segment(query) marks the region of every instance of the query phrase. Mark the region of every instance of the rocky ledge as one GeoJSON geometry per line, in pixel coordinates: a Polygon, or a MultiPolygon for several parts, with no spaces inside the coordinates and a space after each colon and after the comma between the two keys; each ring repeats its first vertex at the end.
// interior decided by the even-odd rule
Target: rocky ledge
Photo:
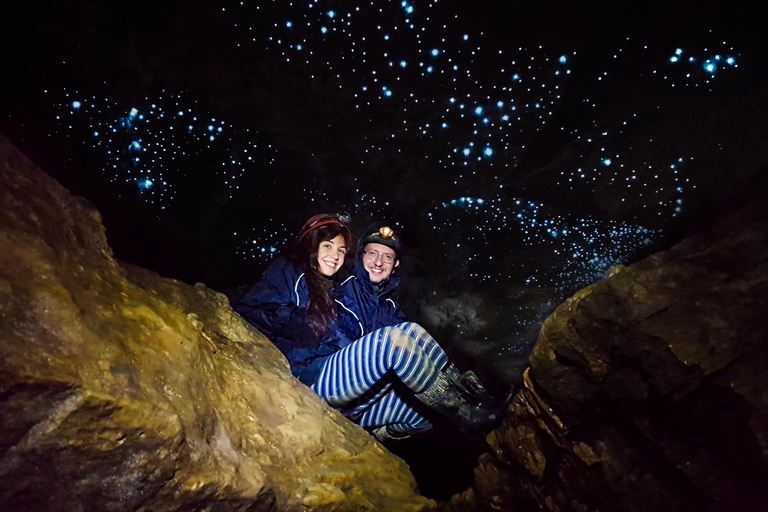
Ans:
{"type": "Polygon", "coordinates": [[[200,285],[190,286],[114,260],[98,212],[34,166],[5,139],[0,136],[0,509],[7,511],[292,511],[296,510],[415,511],[433,507],[434,502],[419,495],[408,467],[292,377],[286,361],[276,348],[230,309],[226,297],[200,285]]]}
{"type": "Polygon", "coordinates": [[[502,426],[487,437],[492,449],[480,458],[473,487],[444,506],[444,511],[504,511],[613,512],[767,511],[768,507],[768,287],[768,203],[764,195],[707,231],[691,236],[671,248],[628,267],[615,267],[606,278],[584,289],[562,304],[543,326],[519,391],[502,426]]]}
{"type": "MultiPolygon", "coordinates": [[[[12,511],[366,511],[417,511],[437,506],[419,494],[408,467],[293,378],[279,350],[230,310],[226,297],[200,285],[190,286],[114,260],[99,215],[85,200],[74,197],[0,138],[0,509],[12,511]]],[[[502,425],[488,436],[490,450],[479,459],[473,486],[439,507],[447,512],[484,511],[621,512],[768,511],[768,253],[768,204],[763,198],[713,227],[637,264],[613,269],[608,277],[571,297],[545,322],[523,382],[502,425]]]]}

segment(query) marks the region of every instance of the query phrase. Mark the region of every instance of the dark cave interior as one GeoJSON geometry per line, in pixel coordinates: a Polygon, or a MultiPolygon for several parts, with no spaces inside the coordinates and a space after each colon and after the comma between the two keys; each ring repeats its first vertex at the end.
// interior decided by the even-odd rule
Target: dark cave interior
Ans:
{"type": "MultiPolygon", "coordinates": [[[[2,6],[6,51],[0,132],[74,193],[93,201],[103,216],[109,241],[118,258],[189,283],[201,281],[234,297],[253,282],[309,216],[322,211],[350,211],[356,230],[381,217],[398,221],[405,234],[403,298],[407,315],[427,326],[461,365],[476,367],[496,393],[518,383],[542,321],[566,296],[598,279],[613,265],[631,263],[717,220],[768,168],[766,44],[757,7],[721,2],[548,3],[439,1],[356,4],[280,2],[25,2],[2,6]]],[[[469,486],[482,438],[464,435],[439,421],[433,433],[389,447],[409,462],[424,494],[441,500],[469,486]]]]}

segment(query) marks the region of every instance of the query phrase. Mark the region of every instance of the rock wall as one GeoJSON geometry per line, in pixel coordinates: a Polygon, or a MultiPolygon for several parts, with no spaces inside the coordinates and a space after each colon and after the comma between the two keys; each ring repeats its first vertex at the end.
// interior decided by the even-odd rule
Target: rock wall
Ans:
{"type": "Polygon", "coordinates": [[[665,511],[768,511],[768,291],[768,210],[764,198],[706,232],[690,237],[674,247],[631,266],[613,268],[610,276],[572,296],[545,322],[526,371],[523,389],[518,393],[502,426],[487,437],[492,449],[480,458],[473,487],[445,506],[445,511],[484,510],[583,512],[592,511],[660,512],[665,511]]]}
{"type": "Polygon", "coordinates": [[[276,348],[231,310],[225,297],[199,284],[193,287],[114,260],[98,212],[36,168],[5,139],[0,136],[0,509],[7,511],[165,511],[420,510],[435,504],[417,494],[415,482],[404,462],[390,454],[361,429],[344,418],[291,376],[287,363],[276,348]]]}

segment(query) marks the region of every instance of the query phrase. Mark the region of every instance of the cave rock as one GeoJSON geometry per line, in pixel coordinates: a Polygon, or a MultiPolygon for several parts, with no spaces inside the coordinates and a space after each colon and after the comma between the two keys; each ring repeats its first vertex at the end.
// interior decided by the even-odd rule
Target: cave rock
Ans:
{"type": "Polygon", "coordinates": [[[670,249],[629,266],[613,268],[606,278],[584,289],[562,304],[544,323],[524,376],[524,385],[516,395],[501,426],[487,437],[491,447],[480,459],[473,486],[446,505],[445,510],[486,510],[582,512],[611,512],[768,511],[768,281],[768,209],[764,201],[745,206],[707,230],[687,237],[670,249]]]}
{"type": "Polygon", "coordinates": [[[158,511],[420,510],[435,503],[419,495],[408,467],[292,377],[286,360],[266,338],[233,313],[225,296],[199,284],[191,286],[115,260],[108,245],[99,214],[88,202],[73,195],[20,154],[6,139],[0,137],[0,509],[7,511],[158,511]]]}

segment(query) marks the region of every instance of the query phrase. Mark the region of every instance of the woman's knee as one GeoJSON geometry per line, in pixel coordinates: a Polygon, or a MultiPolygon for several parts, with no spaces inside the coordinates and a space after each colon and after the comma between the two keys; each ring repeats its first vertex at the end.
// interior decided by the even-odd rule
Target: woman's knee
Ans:
{"type": "Polygon", "coordinates": [[[421,350],[416,340],[419,333],[411,330],[410,328],[413,327],[421,329],[417,324],[408,322],[387,328],[386,335],[381,337],[379,341],[390,347],[408,351],[412,351],[421,350]]]}
{"type": "Polygon", "coordinates": [[[414,322],[405,322],[398,324],[394,327],[404,332],[411,332],[417,337],[429,336],[429,334],[424,327],[414,322]]]}

